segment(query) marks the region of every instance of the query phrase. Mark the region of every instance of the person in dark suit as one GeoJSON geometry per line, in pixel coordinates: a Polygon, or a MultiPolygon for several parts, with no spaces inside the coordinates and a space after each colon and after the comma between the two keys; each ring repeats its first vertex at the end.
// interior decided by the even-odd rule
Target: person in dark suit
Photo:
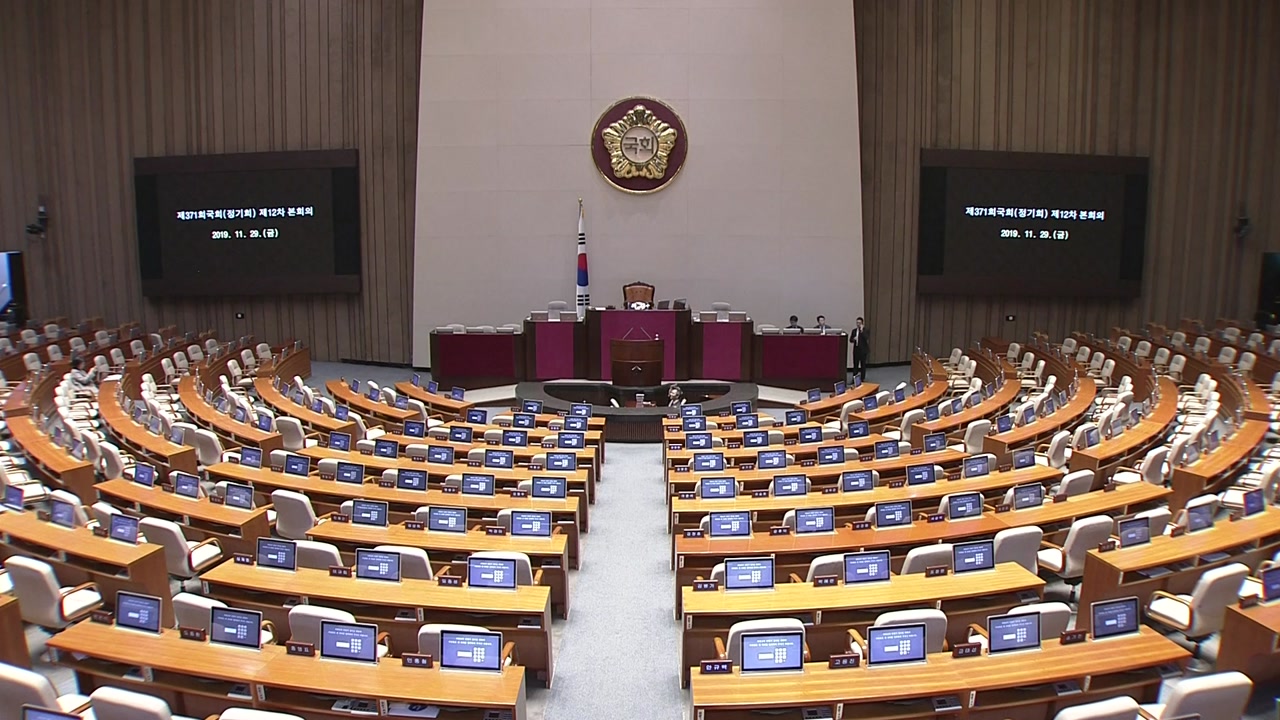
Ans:
{"type": "Polygon", "coordinates": [[[864,321],[862,317],[857,317],[854,330],[849,334],[849,340],[853,348],[853,374],[865,382],[866,363],[870,350],[870,330],[864,326],[864,321]]]}

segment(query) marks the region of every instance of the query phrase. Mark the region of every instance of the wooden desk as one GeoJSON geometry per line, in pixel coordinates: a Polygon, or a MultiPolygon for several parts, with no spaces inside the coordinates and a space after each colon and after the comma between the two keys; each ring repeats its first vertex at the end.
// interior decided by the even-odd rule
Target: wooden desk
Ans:
{"type": "Polygon", "coordinates": [[[1170,495],[1171,490],[1142,482],[1119,485],[1112,492],[1094,491],[1070,497],[1066,501],[1055,503],[1050,501],[1037,508],[1016,510],[996,515],[1010,527],[1040,526],[1048,535],[1055,528],[1067,525],[1079,518],[1100,515],[1116,516],[1132,512],[1137,508],[1163,500],[1170,495]]]}
{"type": "MultiPolygon", "coordinates": [[[[713,428],[709,426],[707,431],[714,437],[719,438],[725,442],[741,442],[743,433],[747,429],[729,428],[719,425],[720,417],[708,417],[708,422],[715,422],[717,427],[713,428]]],[[[668,445],[674,443],[683,446],[685,442],[685,433],[679,420],[670,418],[665,418],[664,423],[663,443],[668,445]]],[[[759,428],[765,430],[776,430],[783,433],[784,440],[797,440],[800,428],[816,428],[821,430],[824,426],[822,422],[812,421],[796,425],[786,425],[779,423],[772,426],[759,428]]]]}
{"type": "Polygon", "coordinates": [[[26,641],[25,630],[18,601],[14,595],[0,595],[0,662],[29,670],[31,669],[31,654],[26,641]]]}
{"type": "Polygon", "coordinates": [[[552,606],[558,617],[567,618],[569,610],[567,575],[568,560],[567,537],[562,534],[554,534],[549,538],[515,538],[508,536],[490,536],[481,531],[469,531],[464,533],[409,531],[402,525],[391,525],[385,528],[325,521],[308,531],[308,538],[337,545],[345,553],[344,560],[353,555],[355,548],[390,544],[421,548],[429,552],[448,556],[454,575],[466,578],[466,556],[478,551],[518,551],[529,555],[535,574],[540,568],[543,573],[543,585],[551,589],[552,606]]]}
{"type": "Polygon", "coordinates": [[[300,568],[294,573],[227,561],[201,575],[206,594],[238,608],[259,610],[276,625],[278,644],[288,639],[288,616],[290,608],[298,604],[313,604],[350,611],[359,621],[375,623],[392,637],[392,653],[416,652],[418,627],[427,622],[480,625],[503,633],[504,639],[516,642],[516,664],[531,670],[549,687],[554,670],[550,589],[545,586],[521,586],[512,591],[443,587],[432,581],[407,578],[398,583],[331,577],[326,570],[300,568]]]}
{"type": "Polygon", "coordinates": [[[941,416],[937,420],[915,423],[911,433],[913,447],[923,447],[923,439],[925,435],[937,432],[943,432],[956,439],[961,438],[969,423],[981,419],[990,419],[1007,412],[1010,405],[1022,390],[1014,369],[1001,358],[992,358],[982,354],[973,355],[978,368],[974,376],[983,381],[984,385],[995,383],[999,378],[1004,377],[1003,385],[994,391],[990,397],[982,399],[977,405],[962,408],[960,412],[941,416]]]}
{"type": "Polygon", "coordinates": [[[861,399],[878,392],[880,388],[876,383],[863,382],[856,387],[847,387],[844,393],[828,395],[813,403],[802,401],[796,404],[794,408],[806,410],[811,420],[820,421],[828,419],[837,419],[845,403],[861,399]]]}
{"type": "Polygon", "coordinates": [[[218,540],[225,556],[235,553],[256,553],[256,538],[271,536],[271,527],[267,517],[268,505],[259,506],[252,510],[244,510],[211,503],[207,497],[195,499],[180,496],[159,487],[148,488],[123,479],[114,479],[98,484],[96,488],[100,496],[115,506],[141,517],[154,517],[171,520],[183,526],[187,539],[199,541],[212,537],[218,540]]]}
{"type": "MultiPolygon", "coordinates": [[[[506,710],[512,712],[513,720],[526,720],[523,667],[510,667],[499,673],[453,673],[404,667],[392,661],[375,664],[336,661],[286,655],[283,645],[264,646],[260,652],[180,639],[175,629],[152,635],[86,622],[68,629],[51,639],[48,646],[58,652],[56,661],[75,670],[81,691],[88,692],[99,686],[112,685],[163,697],[175,713],[204,717],[217,714],[228,707],[249,707],[295,714],[308,718],[337,718],[330,708],[334,696],[440,705],[448,707],[506,710]],[[140,682],[120,678],[129,667],[144,667],[154,679],[140,682]],[[249,685],[249,698],[228,698],[233,684],[249,685]]],[[[481,720],[481,710],[449,714],[458,720],[481,720]]]]}
{"type": "Polygon", "coordinates": [[[1174,468],[1170,482],[1173,492],[1169,502],[1170,510],[1175,512],[1185,507],[1186,503],[1197,496],[1210,492],[1216,492],[1229,483],[1235,472],[1248,462],[1263,440],[1269,428],[1269,420],[1246,420],[1231,437],[1224,440],[1217,451],[1203,456],[1195,463],[1174,468]]]}
{"type": "Polygon", "coordinates": [[[98,398],[100,415],[110,433],[120,446],[143,461],[154,465],[162,478],[167,476],[169,471],[176,470],[193,474],[199,472],[195,447],[172,443],[168,438],[152,434],[144,427],[134,422],[124,410],[118,397],[120,381],[112,380],[101,383],[98,398]]]}
{"type": "Polygon", "coordinates": [[[792,440],[784,441],[784,444],[769,445],[761,447],[741,447],[741,435],[735,440],[726,440],[726,446],[700,450],[691,450],[686,447],[673,449],[664,444],[665,465],[668,469],[682,465],[690,465],[695,454],[709,452],[723,452],[727,464],[738,465],[744,463],[755,463],[758,451],[767,450],[784,450],[795,458],[797,463],[807,460],[816,460],[819,447],[841,446],[845,448],[847,455],[855,455],[872,452],[875,443],[887,439],[882,435],[874,434],[858,438],[847,438],[843,440],[824,440],[819,442],[800,444],[792,440]],[[729,447],[734,443],[739,447],[729,447]]]}
{"type": "Polygon", "coordinates": [[[1227,607],[1221,634],[1216,668],[1217,672],[1238,671],[1245,673],[1257,684],[1268,682],[1280,676],[1280,603],[1273,602],[1267,605],[1258,605],[1244,610],[1233,604],[1227,607]]]}
{"type": "Polygon", "coordinates": [[[308,432],[328,433],[336,431],[356,435],[356,426],[353,420],[343,421],[323,413],[318,413],[285,397],[274,385],[270,379],[259,375],[254,381],[254,387],[260,399],[278,414],[296,418],[308,432]]]}
{"type": "Polygon", "coordinates": [[[62,586],[72,586],[88,581],[97,582],[106,606],[113,607],[117,590],[124,590],[161,597],[164,624],[172,625],[174,621],[164,550],[160,545],[142,543],[134,545],[96,536],[87,528],[70,529],[39,520],[33,512],[8,512],[0,516],[0,555],[6,558],[13,555],[23,555],[51,564],[62,586]]]}
{"type": "Polygon", "coordinates": [[[13,439],[22,449],[28,460],[28,468],[32,475],[48,480],[53,484],[74,493],[87,506],[96,501],[94,486],[96,479],[92,463],[76,459],[39,429],[33,416],[7,417],[6,423],[13,439]]]}
{"type": "Polygon", "coordinates": [[[550,452],[571,453],[575,455],[577,468],[587,472],[588,476],[593,482],[600,479],[601,464],[599,458],[600,446],[588,446],[581,448],[566,448],[544,447],[530,437],[528,446],[516,446],[491,445],[480,436],[471,443],[454,442],[429,438],[414,438],[398,434],[388,433],[376,439],[395,440],[400,447],[402,456],[406,447],[413,444],[447,447],[453,448],[455,460],[465,462],[469,452],[474,450],[500,449],[513,451],[516,462],[523,465],[530,465],[534,457],[550,452]]]}
{"type": "Polygon", "coordinates": [[[1178,393],[1176,384],[1170,378],[1162,377],[1159,381],[1161,390],[1160,397],[1150,414],[1115,438],[1107,439],[1092,448],[1073,450],[1068,466],[1071,471],[1087,469],[1095,472],[1097,482],[1101,482],[1110,477],[1120,465],[1134,466],[1146,452],[1158,445],[1162,444],[1170,426],[1177,416],[1178,393]]]}
{"type": "MultiPolygon", "coordinates": [[[[1154,591],[1163,590],[1173,593],[1189,593],[1201,575],[1207,570],[1240,561],[1254,570],[1263,559],[1270,558],[1280,547],[1280,508],[1268,507],[1265,512],[1234,522],[1222,522],[1209,529],[1176,537],[1166,536],[1155,537],[1146,545],[1100,553],[1095,549],[1087,551],[1079,606],[1086,609],[1093,602],[1136,594],[1144,605],[1154,591]],[[1158,567],[1172,567],[1173,572],[1156,577],[1145,576],[1142,571],[1158,567]],[[1228,557],[1212,562],[1204,562],[1201,556],[1217,552],[1227,553],[1228,557]]],[[[1081,612],[1077,619],[1077,627],[1088,630],[1091,619],[1088,612],[1081,612]]]]}
{"type": "Polygon", "coordinates": [[[465,418],[466,411],[474,407],[474,403],[466,400],[454,400],[447,395],[429,393],[425,388],[413,385],[410,381],[396,382],[394,389],[399,393],[421,401],[429,411],[436,412],[447,418],[465,418]]]}
{"type": "MultiPolygon", "coordinates": [[[[1091,382],[1080,382],[1075,395],[1071,396],[1065,406],[1056,408],[1054,413],[1042,418],[1037,418],[1029,425],[1016,426],[1009,431],[986,436],[983,441],[983,451],[995,454],[999,462],[1010,462],[1012,451],[1018,448],[1047,441],[1058,431],[1071,428],[1091,409],[1097,394],[1097,385],[1091,382]]],[[[1039,348],[1029,348],[1028,351],[1037,353],[1036,358],[1046,361],[1045,378],[1052,374],[1058,377],[1063,389],[1070,383],[1075,365],[1039,348]]]]}
{"type": "Polygon", "coordinates": [[[896,667],[829,670],[823,662],[806,664],[803,674],[762,673],[744,676],[737,670],[727,675],[692,675],[692,711],[703,720],[745,719],[755,710],[822,706],[838,718],[966,718],[972,720],[1009,718],[1050,720],[1061,708],[1125,694],[1153,702],[1163,679],[1153,668],[1166,664],[1186,662],[1191,653],[1145,626],[1137,635],[1103,641],[1064,646],[1048,639],[1039,652],[953,659],[946,653],[931,655],[927,663],[896,667]],[[962,711],[937,715],[928,699],[941,695],[960,695],[962,711]],[[1085,692],[1058,697],[1051,684],[1063,681],[1077,681],[1085,692]],[[923,701],[913,706],[902,702],[915,698],[923,701]]]}
{"type": "Polygon", "coordinates": [[[992,571],[979,574],[926,578],[923,574],[893,575],[888,582],[853,584],[819,588],[810,583],[782,582],[771,591],[760,592],[708,591],[695,592],[691,586],[682,588],[683,620],[682,624],[681,687],[687,686],[691,667],[703,660],[715,659],[714,638],[726,639],[731,625],[740,620],[767,617],[801,617],[806,623],[806,640],[813,660],[827,660],[831,655],[848,652],[848,628],[863,632],[880,614],[891,610],[939,606],[948,616],[948,643],[966,642],[969,623],[985,624],[988,615],[1002,614],[1026,601],[1042,599],[1045,581],[1016,563],[1001,563],[992,571]]]}
{"type": "Polygon", "coordinates": [[[348,381],[341,379],[333,379],[326,382],[325,387],[337,404],[345,404],[364,418],[366,427],[380,427],[389,423],[401,427],[406,420],[422,419],[417,411],[412,409],[398,409],[381,401],[376,402],[369,400],[364,393],[367,383],[362,381],[360,385],[361,393],[351,392],[348,381]]]}
{"type": "Polygon", "coordinates": [[[212,431],[233,447],[246,446],[260,448],[266,457],[271,451],[283,448],[283,442],[279,432],[265,432],[248,423],[238,423],[231,417],[218,412],[214,407],[210,406],[196,389],[195,378],[191,376],[182,377],[178,384],[178,393],[182,404],[197,425],[212,431]]]}

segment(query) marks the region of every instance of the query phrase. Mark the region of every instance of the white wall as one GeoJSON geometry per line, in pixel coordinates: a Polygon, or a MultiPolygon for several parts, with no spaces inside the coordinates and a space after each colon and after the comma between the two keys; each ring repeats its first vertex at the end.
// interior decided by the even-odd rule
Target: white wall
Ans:
{"type": "Polygon", "coordinates": [[[849,328],[863,309],[862,210],[852,1],[844,0],[424,0],[416,213],[413,362],[429,365],[429,331],[438,324],[512,324],[553,299],[573,304],[578,197],[585,201],[593,305],[621,304],[621,285],[639,279],[656,285],[658,298],[688,297],[694,310],[724,299],[761,322],[783,325],[793,312],[807,325],[821,312],[835,325],[849,328]],[[598,115],[616,101],[636,94],[661,98],[680,114],[688,131],[688,158],[680,175],[661,192],[644,196],[627,195],[605,183],[590,160],[589,135],[598,115]]]}

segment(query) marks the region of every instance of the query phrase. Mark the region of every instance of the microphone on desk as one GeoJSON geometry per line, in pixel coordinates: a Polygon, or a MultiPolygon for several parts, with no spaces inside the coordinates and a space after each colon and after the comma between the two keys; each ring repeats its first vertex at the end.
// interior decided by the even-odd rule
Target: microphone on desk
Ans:
{"type": "MultiPolygon", "coordinates": [[[[638,328],[633,327],[627,331],[621,339],[629,339],[632,333],[638,328]]],[[[645,335],[646,339],[652,340],[656,338],[645,331],[643,327],[639,327],[640,331],[645,335]]]]}

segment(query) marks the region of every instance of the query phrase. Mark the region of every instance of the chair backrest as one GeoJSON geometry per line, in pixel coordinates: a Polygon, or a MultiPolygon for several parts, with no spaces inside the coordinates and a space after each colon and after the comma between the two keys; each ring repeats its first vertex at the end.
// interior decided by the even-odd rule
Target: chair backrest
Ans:
{"type": "Polygon", "coordinates": [[[166,565],[170,574],[185,577],[191,576],[193,572],[188,559],[188,547],[180,526],[172,521],[158,518],[144,517],[139,522],[139,529],[149,543],[157,544],[164,548],[166,565]]]}
{"type": "Polygon", "coordinates": [[[294,451],[303,449],[305,445],[305,433],[301,424],[295,417],[278,416],[275,421],[276,430],[280,433],[283,447],[288,450],[294,451]]]}
{"type": "Polygon", "coordinates": [[[306,495],[293,491],[280,489],[272,492],[271,497],[274,508],[277,512],[276,532],[282,537],[297,540],[306,540],[306,534],[316,523],[316,515],[309,499],[306,495]]]}
{"type": "Polygon", "coordinates": [[[628,307],[633,303],[640,302],[652,307],[655,295],[655,289],[653,285],[647,283],[636,281],[623,286],[624,307],[628,307]]]}
{"type": "Polygon", "coordinates": [[[354,622],[355,618],[351,613],[338,609],[309,604],[295,606],[289,610],[288,618],[290,633],[290,639],[294,641],[311,643],[319,649],[320,643],[320,626],[322,621],[332,621],[348,623],[354,622]]]}
{"type": "Polygon", "coordinates": [[[533,575],[531,561],[527,554],[515,551],[481,551],[470,554],[474,557],[481,558],[515,560],[516,570],[516,585],[533,585],[533,575]]]}
{"type": "Polygon", "coordinates": [[[41,673],[7,664],[0,663],[0,720],[22,720],[22,705],[27,704],[39,707],[55,709],[59,707],[57,693],[49,680],[41,673]]]}
{"type": "Polygon", "coordinates": [[[14,595],[18,598],[22,619],[29,623],[48,628],[58,628],[65,624],[61,617],[61,596],[60,587],[52,566],[42,561],[18,555],[14,555],[5,560],[4,564],[13,585],[14,595]]]}
{"type": "Polygon", "coordinates": [[[1191,627],[1186,631],[1186,635],[1191,638],[1204,637],[1221,629],[1227,605],[1235,603],[1241,586],[1250,572],[1249,567],[1241,563],[1233,563],[1206,571],[1196,583],[1191,595],[1191,627]]]}
{"type": "Polygon", "coordinates": [[[947,628],[947,616],[943,611],[931,608],[929,609],[916,609],[900,610],[881,613],[873,623],[874,627],[896,626],[923,623],[926,627],[926,652],[931,653],[941,652],[946,638],[947,628]]]}
{"type": "Polygon", "coordinates": [[[425,549],[396,545],[380,545],[373,548],[377,551],[399,553],[401,560],[401,577],[425,580],[433,580],[433,575],[428,554],[425,549]]]}
{"type": "Polygon", "coordinates": [[[430,655],[434,658],[440,658],[441,641],[440,634],[445,631],[456,632],[488,632],[488,628],[482,626],[445,623],[429,623],[421,626],[418,631],[417,638],[418,647],[417,652],[430,655]]]}
{"type": "Polygon", "coordinates": [[[1043,531],[1038,526],[1024,526],[1026,527],[1009,528],[998,532],[994,537],[994,560],[997,564],[1007,562],[1015,562],[1022,566],[1032,573],[1038,572],[1037,554],[1043,537],[1043,531]]]}
{"type": "Polygon", "coordinates": [[[1187,500],[1185,506],[1175,514],[1173,521],[1174,525],[1180,527],[1187,527],[1189,519],[1189,511],[1198,508],[1207,506],[1212,508],[1211,513],[1216,512],[1220,501],[1219,497],[1215,494],[1203,494],[1187,500]]]}
{"type": "Polygon", "coordinates": [[[953,547],[950,543],[920,546],[913,548],[907,553],[900,574],[924,573],[927,568],[933,566],[941,566],[952,567],[953,559],[953,547]]]}
{"type": "Polygon", "coordinates": [[[90,696],[90,705],[96,720],[171,720],[172,714],[167,702],[157,697],[109,686],[97,688],[90,696]]]}
{"type": "Polygon", "coordinates": [[[1163,485],[1165,477],[1165,466],[1169,453],[1169,448],[1161,445],[1147,452],[1141,463],[1140,468],[1141,475],[1146,482],[1155,485],[1163,485]]]}
{"type": "Polygon", "coordinates": [[[741,639],[743,634],[759,632],[793,632],[798,631],[805,634],[805,626],[801,620],[794,618],[766,618],[735,622],[730,628],[727,636],[726,649],[728,658],[734,665],[741,666],[741,639]]]}
{"type": "Polygon", "coordinates": [[[1062,546],[1066,557],[1060,576],[1064,578],[1072,578],[1082,576],[1084,568],[1084,561],[1088,551],[1109,539],[1114,521],[1108,516],[1091,516],[1075,520],[1069,529],[1067,537],[1062,546]]]}
{"type": "MultiPolygon", "coordinates": [[[[807,573],[806,582],[812,582],[815,577],[824,576],[830,576],[843,577],[844,571],[844,557],[842,553],[818,556],[811,561],[807,573]]],[[[794,526],[794,511],[789,511],[792,521],[794,526]]]]}
{"type": "Polygon", "coordinates": [[[201,628],[208,632],[211,620],[210,615],[212,608],[222,608],[228,606],[224,602],[193,593],[181,592],[172,597],[176,626],[180,627],[201,628]]]}
{"type": "Polygon", "coordinates": [[[69,491],[61,489],[55,489],[48,494],[51,500],[59,500],[68,503],[73,507],[74,515],[74,520],[77,527],[82,527],[88,523],[88,512],[79,497],[69,491]]]}
{"type": "Polygon", "coordinates": [[[965,451],[969,454],[977,454],[982,452],[982,448],[983,440],[989,432],[991,428],[991,421],[986,419],[979,419],[970,422],[965,431],[964,437],[965,451]]]}
{"type": "Polygon", "coordinates": [[[1069,497],[1086,494],[1091,490],[1095,477],[1094,471],[1090,469],[1083,469],[1066,474],[1059,488],[1059,493],[1069,497]]]}
{"type": "Polygon", "coordinates": [[[1066,452],[1069,448],[1072,440],[1072,436],[1070,432],[1065,430],[1061,430],[1054,434],[1051,439],[1047,453],[1047,458],[1049,466],[1056,468],[1062,468],[1066,463],[1067,457],[1066,452]]]}
{"type": "Polygon", "coordinates": [[[1017,606],[1010,610],[1008,614],[1025,614],[1036,613],[1040,615],[1041,637],[1043,643],[1060,637],[1062,633],[1066,631],[1071,619],[1072,613],[1071,607],[1063,602],[1040,602],[1017,606]]]}
{"type": "Polygon", "coordinates": [[[1078,344],[1075,338],[1068,337],[1064,339],[1061,345],[1063,353],[1070,354],[1076,351],[1078,344]]]}
{"type": "Polygon", "coordinates": [[[330,567],[343,565],[342,559],[337,547],[329,543],[307,540],[296,540],[296,563],[298,567],[302,567],[326,570],[330,567]]]}
{"type": "Polygon", "coordinates": [[[1233,671],[1200,676],[1189,676],[1178,681],[1165,699],[1165,706],[1161,718],[1176,718],[1199,715],[1200,720],[1239,720],[1242,716],[1252,690],[1252,681],[1243,673],[1233,671]]]}
{"type": "Polygon", "coordinates": [[[1100,701],[1073,706],[1061,710],[1054,716],[1054,720],[1137,720],[1139,713],[1139,703],[1130,696],[1119,696],[1100,701]]]}
{"type": "MultiPolygon", "coordinates": [[[[200,464],[204,466],[214,465],[221,461],[222,447],[218,438],[212,431],[202,428],[196,428],[194,435],[194,445],[196,449],[197,459],[200,464]]],[[[187,437],[183,440],[190,441],[191,437],[187,437]]]]}

